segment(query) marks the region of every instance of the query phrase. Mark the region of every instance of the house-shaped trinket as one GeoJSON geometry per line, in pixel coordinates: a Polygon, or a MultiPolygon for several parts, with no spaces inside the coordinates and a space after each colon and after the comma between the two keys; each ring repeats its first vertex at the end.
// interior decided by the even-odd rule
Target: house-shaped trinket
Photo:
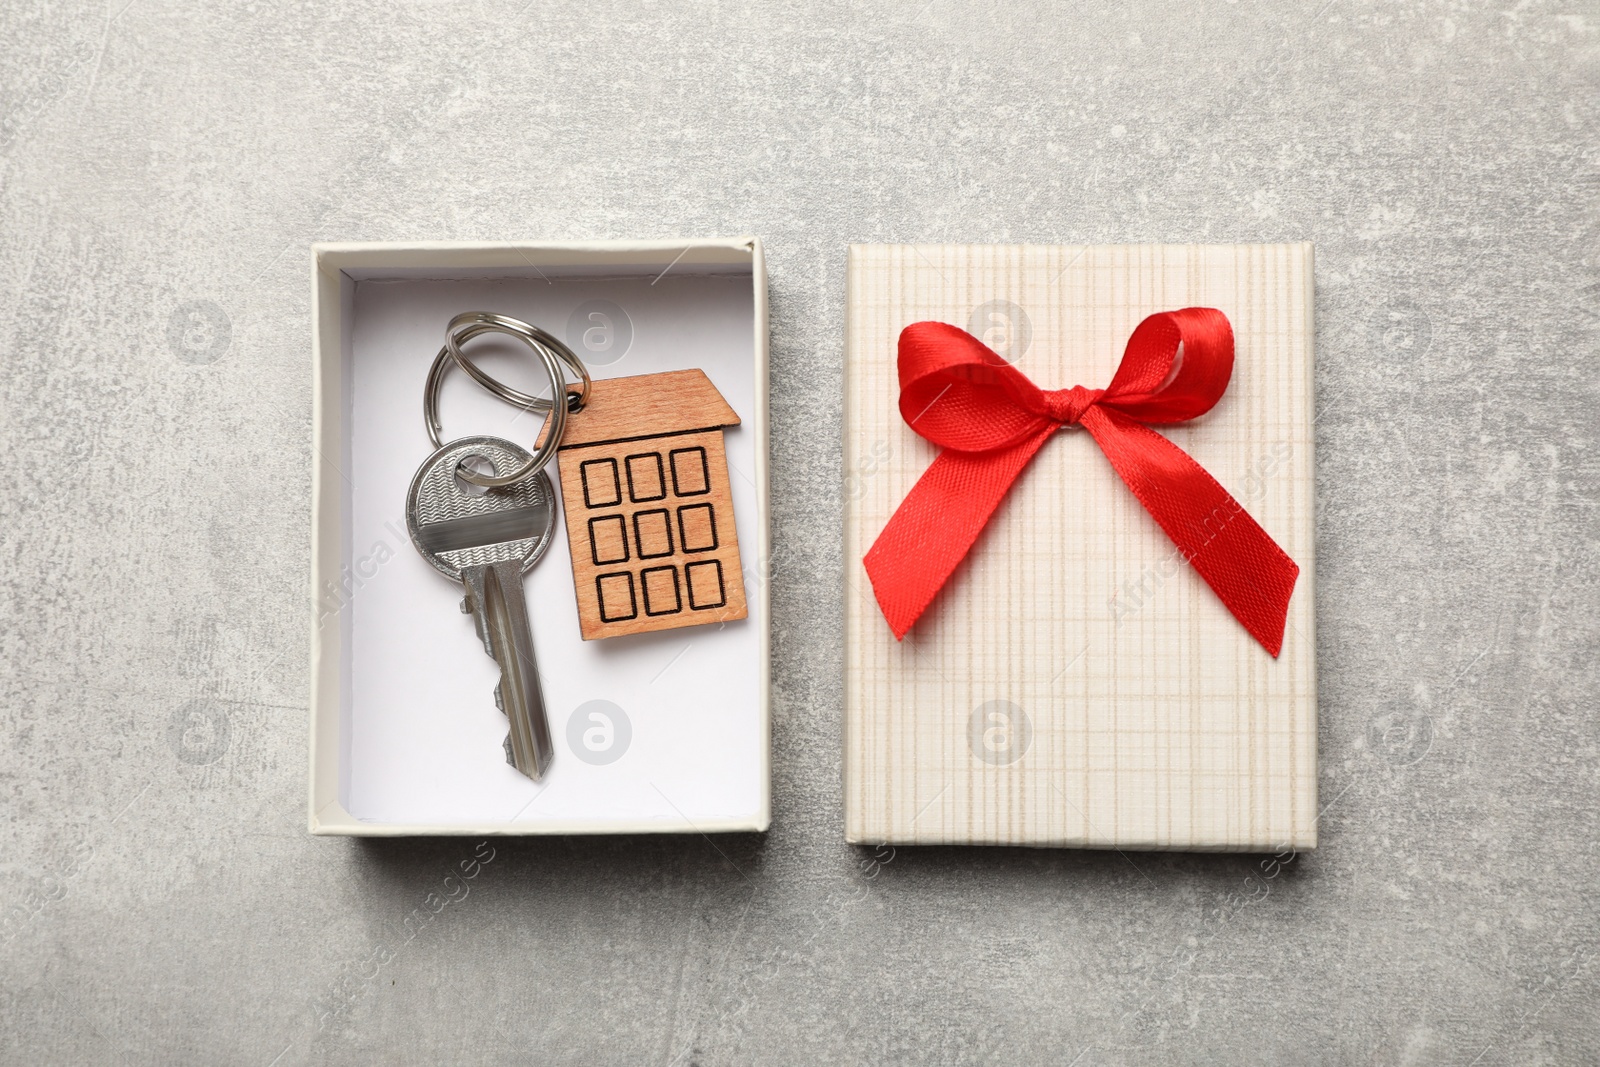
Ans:
{"type": "Polygon", "coordinates": [[[587,640],[746,618],[747,613],[723,435],[725,427],[739,425],[739,418],[702,370],[693,369],[594,381],[585,408],[568,416],[558,461],[582,638],[587,640]]]}

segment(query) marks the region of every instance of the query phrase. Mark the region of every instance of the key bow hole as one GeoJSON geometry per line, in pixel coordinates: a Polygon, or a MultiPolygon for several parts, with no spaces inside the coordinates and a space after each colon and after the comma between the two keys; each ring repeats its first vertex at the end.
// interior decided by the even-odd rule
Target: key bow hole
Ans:
{"type": "Polygon", "coordinates": [[[454,473],[457,486],[471,496],[482,496],[490,491],[489,487],[478,485],[464,478],[461,473],[463,469],[478,475],[496,477],[501,473],[489,457],[479,454],[469,454],[460,460],[454,473]]]}

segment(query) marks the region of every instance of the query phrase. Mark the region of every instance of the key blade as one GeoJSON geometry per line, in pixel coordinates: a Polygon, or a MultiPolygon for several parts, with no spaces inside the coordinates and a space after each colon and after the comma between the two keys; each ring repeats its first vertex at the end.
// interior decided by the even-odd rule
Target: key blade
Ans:
{"type": "Polygon", "coordinates": [[[466,567],[461,572],[480,637],[484,640],[486,650],[500,666],[499,702],[510,724],[510,747],[513,767],[534,781],[541,780],[553,758],[553,748],[532,641],[519,560],[514,559],[466,567]]]}

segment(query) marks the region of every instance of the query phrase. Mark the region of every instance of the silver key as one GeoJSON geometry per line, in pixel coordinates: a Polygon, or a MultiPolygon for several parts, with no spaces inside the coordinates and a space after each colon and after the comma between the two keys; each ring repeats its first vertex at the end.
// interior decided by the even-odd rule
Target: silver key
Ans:
{"type": "Polygon", "coordinates": [[[478,635],[502,671],[495,693],[496,702],[511,724],[506,746],[507,761],[529,779],[540,781],[553,758],[553,748],[533,646],[521,576],[543,556],[555,527],[556,507],[548,475],[542,470],[525,480],[499,489],[483,490],[456,476],[458,465],[477,456],[489,461],[496,475],[513,470],[529,460],[529,453],[509,440],[480,436],[448,442],[426,459],[410,484],[406,510],[408,530],[416,549],[440,572],[465,585],[462,612],[473,615],[478,635]]]}

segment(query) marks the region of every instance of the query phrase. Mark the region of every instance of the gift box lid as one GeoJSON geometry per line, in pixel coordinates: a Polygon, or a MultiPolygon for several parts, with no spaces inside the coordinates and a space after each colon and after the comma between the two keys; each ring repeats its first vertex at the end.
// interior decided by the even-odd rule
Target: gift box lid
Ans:
{"type": "Polygon", "coordinates": [[[1220,246],[852,246],[849,264],[846,370],[846,830],[850,841],[1212,850],[1313,848],[1316,837],[1316,696],[1313,600],[1312,263],[1310,244],[1220,246]],[[1043,389],[1107,386],[1135,327],[1149,314],[1191,307],[1218,308],[1232,324],[1236,359],[1227,391],[1210,411],[1189,421],[1154,428],[1207,470],[1299,566],[1278,657],[1251,637],[1119,478],[1091,435],[1069,426],[1050,437],[1011,487],[965,559],[903,641],[897,641],[881,612],[862,559],[939,450],[912,430],[898,407],[897,341],[904,326],[929,319],[967,329],[1043,389]]]}

